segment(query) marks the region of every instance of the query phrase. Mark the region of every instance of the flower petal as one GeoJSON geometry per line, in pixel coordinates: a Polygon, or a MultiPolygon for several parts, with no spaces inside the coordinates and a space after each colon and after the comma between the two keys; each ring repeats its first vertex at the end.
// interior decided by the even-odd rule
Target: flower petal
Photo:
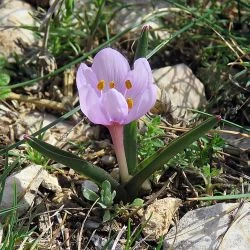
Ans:
{"type": "Polygon", "coordinates": [[[126,124],[131,122],[131,121],[139,119],[141,117],[147,113],[154,105],[156,101],[157,95],[157,89],[155,85],[153,84],[152,84],[146,89],[144,89],[144,91],[142,95],[138,95],[134,100],[134,104],[127,117],[125,122],[126,124]]]}
{"type": "Polygon", "coordinates": [[[113,49],[109,48],[105,48],[96,54],[96,55],[93,62],[92,69],[96,75],[98,80],[103,80],[107,83],[114,81],[118,90],[120,89],[120,85],[124,84],[123,82],[124,78],[127,74],[130,69],[128,62],[124,56],[117,51],[113,49]]]}
{"type": "Polygon", "coordinates": [[[83,86],[89,84],[93,86],[93,88],[96,88],[97,84],[97,78],[95,74],[92,69],[85,64],[83,63],[81,63],[77,71],[76,80],[78,89],[79,89],[83,86]]]}
{"type": "Polygon", "coordinates": [[[115,89],[110,89],[102,95],[102,100],[103,110],[109,119],[110,122],[116,123],[123,124],[125,119],[128,114],[128,105],[123,95],[115,89]]]}
{"type": "Polygon", "coordinates": [[[134,98],[139,94],[143,93],[146,88],[148,88],[149,84],[153,84],[153,78],[151,69],[149,64],[146,58],[138,58],[134,63],[134,69],[130,71],[129,72],[125,78],[125,80],[123,81],[130,80],[132,84],[132,88],[128,89],[126,93],[126,96],[133,98],[134,98]]]}
{"type": "Polygon", "coordinates": [[[87,116],[90,121],[96,124],[103,124],[108,125],[110,124],[105,114],[103,113],[101,105],[101,100],[96,91],[89,85],[82,87],[78,90],[79,92],[79,96],[80,106],[83,113],[87,116]]]}

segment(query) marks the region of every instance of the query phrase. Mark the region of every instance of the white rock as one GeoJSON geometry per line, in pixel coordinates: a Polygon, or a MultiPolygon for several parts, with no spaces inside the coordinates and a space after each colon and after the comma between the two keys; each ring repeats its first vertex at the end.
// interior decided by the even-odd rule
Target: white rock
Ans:
{"type": "Polygon", "coordinates": [[[239,203],[221,203],[208,207],[198,209],[188,212],[180,221],[177,226],[177,233],[175,227],[171,229],[169,233],[166,235],[164,243],[164,249],[166,250],[171,248],[177,250],[211,250],[215,249],[222,250],[249,250],[250,242],[250,226],[249,228],[250,220],[250,203],[248,202],[243,205],[243,207],[236,213],[239,203]],[[235,214],[235,218],[231,216],[235,214]]]}
{"type": "Polygon", "coordinates": [[[190,118],[191,112],[187,111],[187,108],[191,108],[196,109],[201,106],[206,104],[205,90],[203,85],[198,78],[194,75],[189,67],[184,64],[177,64],[179,65],[165,67],[158,69],[153,72],[153,75],[155,82],[158,87],[158,99],[161,103],[155,108],[159,109],[155,113],[164,113],[171,117],[174,123],[175,123],[184,118],[190,118]]]}
{"type": "Polygon", "coordinates": [[[3,227],[1,223],[0,224],[0,249],[1,247],[3,236],[3,227]]]}
{"type": "MultiPolygon", "coordinates": [[[[0,6],[0,26],[13,26],[28,25],[33,26],[35,25],[35,21],[32,15],[34,15],[34,10],[29,4],[19,0],[5,0],[0,6]]],[[[35,43],[35,37],[33,32],[29,30],[25,29],[15,28],[10,28],[6,29],[0,28],[0,54],[5,55],[3,56],[9,57],[13,53],[21,54],[21,49],[16,43],[19,39],[29,46],[35,43]]]]}
{"type": "MultiPolygon", "coordinates": [[[[149,17],[152,13],[160,9],[168,7],[170,5],[164,1],[159,1],[159,0],[154,3],[154,7],[151,0],[140,0],[138,1],[126,1],[127,4],[129,2],[135,4],[130,8],[125,8],[121,9],[111,22],[112,28],[116,33],[119,32],[124,29],[130,27],[136,23],[140,23],[143,20],[145,20],[145,17],[149,17]]],[[[146,24],[152,27],[155,31],[154,30],[154,35],[163,40],[164,40],[170,37],[170,33],[165,30],[161,30],[162,23],[161,25],[160,21],[156,18],[154,18],[149,20],[146,24]]],[[[136,30],[136,34],[140,33],[140,31],[138,31],[138,27],[135,28],[131,30],[136,30]]],[[[171,11],[169,11],[169,16],[171,13],[171,11]]],[[[150,35],[149,36],[151,39],[150,35]]]]}
{"type": "Polygon", "coordinates": [[[15,172],[6,179],[2,200],[0,204],[0,210],[12,207],[14,198],[15,188],[16,186],[17,199],[19,207],[20,206],[17,210],[19,215],[23,214],[28,210],[32,203],[36,195],[36,193],[41,183],[44,179],[45,174],[45,170],[43,170],[42,166],[38,165],[30,165],[19,172],[15,172]]]}
{"type": "Polygon", "coordinates": [[[147,239],[158,239],[162,236],[167,233],[172,222],[172,220],[181,203],[181,200],[176,198],[169,198],[171,197],[167,198],[156,200],[151,204],[147,207],[143,215],[142,221],[147,223],[143,229],[143,233],[147,239]]]}
{"type": "Polygon", "coordinates": [[[58,182],[58,181],[57,177],[53,176],[46,172],[45,171],[44,177],[45,177],[41,184],[41,186],[43,186],[45,188],[54,192],[62,192],[62,189],[58,182]]]}
{"type": "Polygon", "coordinates": [[[98,185],[93,182],[94,181],[88,180],[84,180],[81,185],[82,185],[82,191],[85,187],[86,188],[96,193],[100,190],[99,189],[98,185]]]}

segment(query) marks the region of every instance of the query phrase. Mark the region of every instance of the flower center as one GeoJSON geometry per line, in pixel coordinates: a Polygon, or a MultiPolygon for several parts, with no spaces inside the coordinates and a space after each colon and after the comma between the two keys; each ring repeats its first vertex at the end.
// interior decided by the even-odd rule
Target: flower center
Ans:
{"type": "MultiPolygon", "coordinates": [[[[132,88],[133,86],[130,80],[126,80],[125,83],[126,88],[124,96],[126,99],[127,105],[128,105],[128,109],[132,109],[132,108],[134,104],[134,100],[131,98],[130,97],[126,98],[126,97],[127,90],[132,88]]],[[[97,89],[100,91],[104,90],[105,86],[105,82],[102,78],[102,80],[99,80],[97,84],[97,89]]],[[[116,88],[116,85],[114,81],[110,81],[109,84],[109,88],[112,89],[112,88],[116,88]]]]}
{"type": "Polygon", "coordinates": [[[132,88],[132,84],[130,80],[126,80],[125,83],[125,85],[127,89],[131,89],[132,88]]]}
{"type": "Polygon", "coordinates": [[[133,106],[134,102],[132,98],[128,98],[126,99],[128,106],[128,107],[130,110],[133,106]]]}
{"type": "Polygon", "coordinates": [[[110,89],[111,88],[115,88],[115,82],[113,81],[112,80],[109,84],[110,89]]]}
{"type": "Polygon", "coordinates": [[[105,87],[105,81],[104,80],[100,80],[97,85],[97,89],[100,91],[102,91],[105,87]]]}

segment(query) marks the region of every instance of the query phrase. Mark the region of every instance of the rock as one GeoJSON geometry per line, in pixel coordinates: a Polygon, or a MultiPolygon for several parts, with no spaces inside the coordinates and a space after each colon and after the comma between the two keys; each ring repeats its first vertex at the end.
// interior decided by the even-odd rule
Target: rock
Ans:
{"type": "Polygon", "coordinates": [[[42,186],[47,189],[57,193],[58,192],[62,192],[62,189],[58,182],[58,181],[57,177],[53,176],[46,172],[45,171],[45,176],[43,177],[45,177],[41,184],[41,186],[42,186]]]}
{"type": "Polygon", "coordinates": [[[93,182],[89,180],[84,180],[81,185],[82,186],[82,190],[84,190],[84,188],[86,188],[96,193],[100,190],[99,189],[98,185],[93,182]]]}
{"type": "Polygon", "coordinates": [[[102,164],[108,166],[114,165],[116,161],[116,158],[114,156],[110,155],[104,155],[101,159],[102,164]]]}
{"type": "Polygon", "coordinates": [[[190,211],[182,217],[177,226],[177,233],[176,231],[176,227],[172,228],[165,238],[164,243],[164,249],[187,250],[211,250],[215,249],[222,250],[248,250],[250,245],[250,229],[249,225],[250,221],[250,203],[246,202],[238,211],[239,203],[221,203],[208,207],[206,207],[190,211]]]}
{"type": "Polygon", "coordinates": [[[190,118],[192,113],[186,109],[189,108],[196,109],[206,104],[205,90],[203,85],[198,78],[196,78],[189,67],[184,64],[177,64],[179,65],[165,67],[158,69],[153,72],[153,76],[156,84],[158,87],[158,102],[152,110],[153,113],[167,114],[168,118],[172,121],[170,122],[177,123],[181,120],[190,118]]]}
{"type": "MultiPolygon", "coordinates": [[[[154,11],[158,10],[162,8],[165,8],[169,6],[165,1],[155,1],[154,6],[153,5],[151,0],[143,0],[139,1],[126,1],[126,5],[128,2],[133,3],[133,7],[131,8],[124,8],[122,9],[118,12],[119,14],[115,16],[111,23],[112,27],[112,29],[116,33],[120,32],[122,30],[142,21],[145,17],[150,15],[154,11]]],[[[168,31],[162,29],[162,25],[160,20],[156,18],[149,20],[146,24],[150,26],[154,29],[154,36],[158,37],[159,39],[164,40],[170,37],[170,35],[168,31]]],[[[138,27],[135,28],[131,30],[136,30],[137,35],[138,33],[138,27]]],[[[169,14],[168,19],[171,13],[170,11],[169,14]]],[[[151,39],[151,34],[149,34],[149,35],[151,39]]]]}
{"type": "Polygon", "coordinates": [[[100,135],[100,126],[96,126],[90,127],[86,126],[86,130],[85,128],[84,132],[87,138],[92,139],[97,139],[95,140],[99,139],[100,135]]]}
{"type": "MultiPolygon", "coordinates": [[[[33,8],[29,4],[19,0],[5,0],[0,6],[0,26],[13,26],[26,25],[33,26],[35,25],[35,21],[33,17],[34,13],[33,8]]],[[[36,42],[35,37],[33,32],[29,30],[25,29],[17,28],[10,28],[6,29],[2,28],[0,30],[0,55],[7,57],[14,53],[21,54],[22,52],[21,48],[17,45],[18,41],[22,41],[26,46],[30,46],[36,42]]]]}
{"type": "Polygon", "coordinates": [[[1,223],[0,224],[0,249],[1,247],[3,236],[3,227],[1,223]]]}
{"type": "Polygon", "coordinates": [[[156,200],[154,202],[147,207],[143,214],[142,220],[142,224],[148,221],[144,228],[143,229],[143,233],[146,238],[154,240],[159,238],[168,232],[170,226],[173,218],[181,203],[181,199],[171,198],[166,198],[162,199],[156,200]]]}
{"type": "Polygon", "coordinates": [[[227,145],[224,149],[224,153],[225,152],[233,156],[238,157],[241,163],[239,168],[246,167],[248,170],[250,166],[250,145],[249,134],[245,133],[242,133],[239,128],[231,127],[227,126],[223,126],[223,130],[221,130],[220,136],[224,139],[227,145]]]}
{"type": "Polygon", "coordinates": [[[31,205],[36,195],[38,189],[41,183],[44,179],[45,173],[46,171],[39,165],[33,164],[23,169],[19,172],[16,172],[10,175],[6,180],[3,193],[2,200],[0,204],[0,210],[5,209],[12,207],[14,198],[14,192],[15,194],[14,188],[16,185],[16,189],[18,204],[20,207],[17,208],[18,215],[22,215],[27,211],[31,205]]]}
{"type": "Polygon", "coordinates": [[[119,168],[113,168],[110,174],[115,180],[119,182],[120,180],[120,173],[119,168]]]}

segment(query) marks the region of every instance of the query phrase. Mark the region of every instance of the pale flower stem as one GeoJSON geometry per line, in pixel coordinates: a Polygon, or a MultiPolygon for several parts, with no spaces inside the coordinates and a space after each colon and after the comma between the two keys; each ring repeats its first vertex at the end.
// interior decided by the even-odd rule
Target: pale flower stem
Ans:
{"type": "Polygon", "coordinates": [[[129,179],[130,176],[129,176],[126,158],[125,153],[123,138],[123,127],[125,126],[118,124],[114,124],[116,125],[111,125],[107,126],[110,132],[112,139],[117,160],[119,167],[120,176],[121,180],[122,183],[126,183],[129,179]]]}

